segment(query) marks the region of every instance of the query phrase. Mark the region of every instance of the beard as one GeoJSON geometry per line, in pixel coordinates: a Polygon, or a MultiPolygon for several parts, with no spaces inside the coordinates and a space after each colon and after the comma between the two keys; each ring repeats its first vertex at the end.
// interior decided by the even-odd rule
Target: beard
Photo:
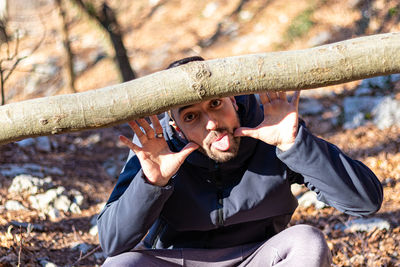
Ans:
{"type": "MultiPolygon", "coordinates": [[[[211,131],[207,136],[203,143],[204,144],[199,144],[198,152],[199,151],[213,160],[220,163],[226,162],[236,157],[238,153],[241,139],[240,137],[234,137],[234,129],[219,128],[214,131],[211,131]],[[227,151],[223,151],[213,148],[212,144],[217,138],[223,134],[227,134],[229,139],[230,145],[229,149],[227,151]]],[[[193,139],[189,141],[194,142],[193,139]]]]}

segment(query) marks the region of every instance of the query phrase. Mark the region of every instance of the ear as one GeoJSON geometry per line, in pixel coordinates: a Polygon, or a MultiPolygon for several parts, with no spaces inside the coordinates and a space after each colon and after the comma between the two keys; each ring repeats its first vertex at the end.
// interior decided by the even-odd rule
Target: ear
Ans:
{"type": "Polygon", "coordinates": [[[236,111],[238,111],[238,109],[239,109],[237,104],[236,101],[235,97],[234,96],[230,96],[232,97],[229,97],[236,111]]]}

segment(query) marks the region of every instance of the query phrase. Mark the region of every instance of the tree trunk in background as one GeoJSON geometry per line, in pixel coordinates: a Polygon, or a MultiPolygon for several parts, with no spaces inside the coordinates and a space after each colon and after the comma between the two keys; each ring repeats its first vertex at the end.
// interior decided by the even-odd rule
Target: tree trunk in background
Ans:
{"type": "Polygon", "coordinates": [[[114,12],[105,2],[102,4],[102,8],[101,12],[96,12],[93,7],[88,6],[81,0],[73,0],[76,4],[82,8],[88,15],[98,21],[102,26],[108,33],[112,42],[115,52],[115,58],[118,64],[121,75],[124,82],[132,80],[136,78],[136,75],[130,64],[126,49],[123,42],[123,36],[120,25],[117,20],[114,12]]]}
{"type": "Polygon", "coordinates": [[[7,25],[8,14],[7,13],[7,1],[5,0],[0,0],[0,44],[7,42],[8,42],[7,25]]]}
{"type": "Polygon", "coordinates": [[[63,5],[62,0],[56,0],[56,3],[59,9],[60,16],[62,20],[62,27],[63,43],[66,55],[67,60],[65,69],[68,71],[68,80],[69,88],[71,92],[75,93],[77,92],[75,86],[75,75],[73,65],[73,51],[72,53],[69,37],[68,24],[66,16],[66,13],[63,5]]]}
{"type": "Polygon", "coordinates": [[[127,51],[123,43],[122,36],[121,28],[116,19],[115,14],[111,8],[105,3],[103,3],[102,12],[102,19],[101,23],[106,30],[109,34],[115,50],[116,57],[122,77],[124,82],[132,80],[136,78],[136,76],[130,64],[129,59],[127,55],[127,51]]]}
{"type": "Polygon", "coordinates": [[[220,97],[270,91],[287,91],[314,88],[342,83],[382,75],[400,73],[400,33],[389,33],[359,38],[303,50],[257,54],[193,62],[174,68],[162,71],[125,83],[87,92],[36,99],[10,104],[0,107],[0,144],[35,136],[63,133],[110,126],[153,114],[157,114],[178,106],[196,103],[205,100],[220,97]]]}

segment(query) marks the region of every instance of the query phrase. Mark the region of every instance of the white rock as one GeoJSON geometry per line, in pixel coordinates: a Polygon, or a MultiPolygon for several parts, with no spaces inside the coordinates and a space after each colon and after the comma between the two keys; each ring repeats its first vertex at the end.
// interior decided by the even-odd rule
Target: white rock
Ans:
{"type": "Polygon", "coordinates": [[[362,81],[360,86],[363,87],[368,87],[374,89],[383,89],[387,88],[391,78],[390,76],[376,76],[378,77],[374,77],[366,79],[365,79],[362,81]]]}
{"type": "Polygon", "coordinates": [[[11,211],[28,210],[25,206],[21,205],[23,204],[18,201],[14,200],[10,200],[6,201],[5,205],[4,205],[7,210],[11,211]]]}
{"type": "Polygon", "coordinates": [[[13,177],[17,176],[21,174],[27,174],[38,177],[44,177],[47,175],[64,175],[64,173],[60,168],[54,167],[47,167],[36,164],[30,163],[27,163],[23,164],[2,164],[0,167],[0,173],[1,175],[9,177],[13,177]]]}
{"type": "Polygon", "coordinates": [[[62,186],[58,186],[55,190],[58,196],[59,195],[60,195],[64,193],[65,192],[65,188],[62,186]]]}
{"type": "Polygon", "coordinates": [[[379,218],[357,218],[346,223],[345,225],[342,224],[338,224],[334,227],[343,231],[356,232],[368,232],[374,229],[385,230],[389,230],[390,228],[390,223],[386,220],[379,218]]]}
{"type": "Polygon", "coordinates": [[[98,233],[97,218],[98,214],[95,215],[91,218],[90,223],[92,226],[89,231],[89,234],[93,236],[96,236],[98,233]]]}
{"type": "Polygon", "coordinates": [[[347,129],[355,128],[360,126],[364,124],[366,120],[364,114],[372,113],[373,109],[384,99],[381,97],[361,96],[359,97],[346,97],[343,102],[343,106],[344,118],[345,119],[343,127],[347,129]]]}
{"type": "Polygon", "coordinates": [[[30,194],[34,194],[38,193],[41,189],[47,188],[52,186],[52,180],[49,176],[43,179],[29,175],[23,175],[25,174],[21,175],[15,176],[8,190],[11,193],[19,193],[26,192],[30,194]]]}
{"type": "Polygon", "coordinates": [[[73,198],[73,202],[77,204],[79,206],[83,205],[84,197],[81,192],[75,189],[71,189],[69,192],[69,195],[73,198]]]}
{"type": "Polygon", "coordinates": [[[117,178],[119,175],[124,165],[124,163],[121,159],[121,161],[119,161],[112,159],[107,159],[102,165],[102,166],[108,175],[113,178],[117,178]]]}
{"type": "Polygon", "coordinates": [[[63,195],[59,195],[54,201],[54,207],[57,209],[62,211],[66,213],[67,212],[69,211],[71,203],[70,199],[67,196],[63,195]]]}
{"type": "Polygon", "coordinates": [[[372,110],[373,120],[374,124],[380,129],[384,129],[395,125],[400,125],[400,101],[396,100],[391,97],[386,97],[372,110]]]}
{"type": "Polygon", "coordinates": [[[323,105],[317,100],[312,98],[304,98],[306,99],[301,99],[301,101],[299,103],[299,113],[302,115],[316,115],[322,113],[324,109],[323,105]]]}
{"type": "Polygon", "coordinates": [[[72,143],[81,147],[90,147],[99,142],[100,142],[101,138],[101,135],[98,133],[93,133],[95,134],[91,134],[91,135],[84,139],[80,137],[75,138],[74,142],[72,143]]]}
{"type": "Polygon", "coordinates": [[[35,146],[37,150],[45,152],[51,152],[51,144],[50,139],[46,136],[42,136],[35,139],[36,143],[35,146]]]}
{"type": "Polygon", "coordinates": [[[339,124],[340,116],[342,113],[342,112],[341,108],[337,105],[332,105],[330,108],[331,116],[329,118],[331,122],[334,126],[337,126],[339,124]]]}
{"type": "Polygon", "coordinates": [[[77,203],[74,203],[74,202],[70,205],[69,210],[74,214],[81,214],[81,210],[77,203]]]}
{"type": "Polygon", "coordinates": [[[42,267],[57,267],[57,265],[51,262],[46,259],[38,259],[39,262],[42,267]]]}
{"type": "Polygon", "coordinates": [[[391,80],[392,82],[396,82],[400,80],[400,73],[396,74],[392,74],[391,76],[391,80]]]}
{"type": "Polygon", "coordinates": [[[29,138],[22,140],[15,143],[20,147],[27,147],[31,146],[35,144],[35,142],[33,138],[29,138]]]}
{"type": "Polygon", "coordinates": [[[50,208],[47,212],[46,210],[46,214],[50,217],[50,219],[54,220],[61,217],[61,215],[58,209],[54,208],[50,208]]]}
{"type": "Polygon", "coordinates": [[[74,243],[71,245],[71,249],[76,250],[78,250],[82,252],[82,254],[86,254],[91,248],[92,246],[86,243],[74,243]]]}
{"type": "Polygon", "coordinates": [[[346,129],[354,129],[363,125],[366,123],[365,115],[361,112],[354,114],[351,120],[346,121],[343,125],[343,128],[346,129]]]}
{"type": "Polygon", "coordinates": [[[93,236],[96,236],[98,233],[98,226],[96,225],[94,226],[92,226],[89,231],[89,234],[93,236]]]}
{"type": "Polygon", "coordinates": [[[58,194],[57,193],[56,189],[51,189],[42,194],[33,195],[29,196],[28,200],[29,200],[33,208],[39,210],[44,211],[49,209],[50,208],[50,204],[56,199],[58,194]]]}
{"type": "Polygon", "coordinates": [[[354,95],[357,96],[366,96],[370,95],[375,91],[369,87],[360,87],[355,91],[354,95]]]}
{"type": "Polygon", "coordinates": [[[291,191],[294,196],[296,196],[300,194],[303,189],[303,186],[299,184],[292,184],[291,187],[291,191]]]}
{"type": "Polygon", "coordinates": [[[327,206],[326,204],[322,202],[317,199],[317,195],[316,193],[312,191],[307,191],[309,192],[304,193],[298,200],[299,205],[303,207],[307,208],[313,205],[314,205],[316,209],[321,209],[327,206]]]}

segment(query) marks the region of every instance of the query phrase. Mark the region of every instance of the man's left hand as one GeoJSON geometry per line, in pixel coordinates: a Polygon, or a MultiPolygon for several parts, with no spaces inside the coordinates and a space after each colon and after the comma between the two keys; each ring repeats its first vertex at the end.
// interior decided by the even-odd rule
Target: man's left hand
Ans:
{"type": "Polygon", "coordinates": [[[246,136],[258,139],[264,142],[278,147],[280,150],[285,151],[289,149],[294,144],[298,129],[298,106],[300,95],[300,91],[296,91],[290,101],[287,100],[286,92],[271,92],[260,94],[260,98],[264,109],[264,121],[255,128],[241,127],[235,130],[235,136],[246,136]]]}

